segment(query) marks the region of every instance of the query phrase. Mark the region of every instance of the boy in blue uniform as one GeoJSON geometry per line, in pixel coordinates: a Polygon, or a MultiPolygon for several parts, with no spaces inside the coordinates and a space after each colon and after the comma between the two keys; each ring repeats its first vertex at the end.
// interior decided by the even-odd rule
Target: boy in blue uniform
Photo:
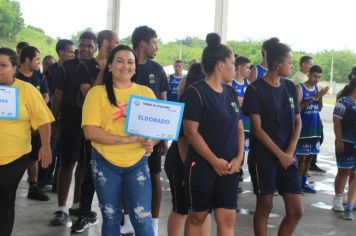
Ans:
{"type": "MultiPolygon", "coordinates": [[[[231,81],[233,82],[231,84],[237,96],[239,104],[241,107],[243,105],[243,101],[245,92],[249,84],[248,79],[247,81],[247,76],[250,72],[250,61],[247,57],[239,56],[235,55],[235,79],[231,81]]],[[[249,142],[250,122],[248,116],[242,114],[242,118],[244,127],[245,138],[244,145],[244,152],[248,152],[249,150],[249,142]]],[[[243,175],[244,175],[242,167],[240,167],[240,181],[243,181],[243,175]]]]}
{"type": "Polygon", "coordinates": [[[174,69],[175,73],[170,75],[168,79],[168,83],[167,98],[168,101],[174,101],[174,102],[178,101],[179,87],[179,85],[184,76],[183,75],[182,70],[183,72],[183,61],[181,60],[176,60],[174,64],[174,69]]]}
{"type": "Polygon", "coordinates": [[[322,75],[322,70],[320,66],[315,65],[310,68],[307,81],[299,84],[297,88],[298,96],[298,100],[301,110],[302,130],[297,145],[296,152],[298,159],[298,163],[301,185],[304,191],[310,193],[316,193],[315,188],[307,183],[307,172],[309,168],[312,157],[312,155],[317,155],[320,151],[320,145],[322,129],[320,122],[320,116],[319,114],[322,108],[322,97],[328,92],[328,86],[321,90],[317,85],[322,75]]]}

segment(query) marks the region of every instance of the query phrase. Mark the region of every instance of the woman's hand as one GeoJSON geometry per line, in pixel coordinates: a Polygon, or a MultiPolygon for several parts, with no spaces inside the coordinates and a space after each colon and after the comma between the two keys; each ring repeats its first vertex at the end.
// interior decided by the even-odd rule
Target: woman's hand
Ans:
{"type": "Polygon", "coordinates": [[[126,140],[127,144],[134,143],[138,143],[142,142],[145,138],[139,136],[131,135],[129,136],[124,137],[126,138],[126,140]]]}
{"type": "Polygon", "coordinates": [[[152,139],[148,139],[146,138],[141,141],[142,144],[145,148],[145,156],[150,156],[153,151],[154,141],[152,139]]]}
{"type": "Polygon", "coordinates": [[[44,145],[46,146],[41,146],[38,153],[38,159],[40,162],[42,167],[45,168],[46,168],[51,164],[52,160],[52,156],[51,149],[49,145],[44,145]]]}
{"type": "Polygon", "coordinates": [[[342,154],[344,151],[344,145],[343,140],[336,140],[335,149],[336,154],[342,154]]]}
{"type": "Polygon", "coordinates": [[[230,163],[225,160],[221,158],[216,158],[213,163],[212,166],[217,174],[220,176],[228,174],[229,170],[230,172],[231,167],[230,163]]]}

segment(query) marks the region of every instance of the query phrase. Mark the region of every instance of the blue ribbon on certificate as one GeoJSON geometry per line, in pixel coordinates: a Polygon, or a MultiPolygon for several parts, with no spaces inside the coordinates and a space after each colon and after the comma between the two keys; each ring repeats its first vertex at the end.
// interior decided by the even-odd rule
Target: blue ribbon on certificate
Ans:
{"type": "Polygon", "coordinates": [[[19,92],[17,87],[9,86],[0,86],[0,119],[7,120],[18,120],[19,116],[19,92]]]}
{"type": "Polygon", "coordinates": [[[129,99],[125,123],[125,132],[129,134],[160,140],[176,140],[178,139],[183,116],[184,107],[184,103],[173,102],[169,101],[153,99],[134,95],[131,95],[129,99]]]}

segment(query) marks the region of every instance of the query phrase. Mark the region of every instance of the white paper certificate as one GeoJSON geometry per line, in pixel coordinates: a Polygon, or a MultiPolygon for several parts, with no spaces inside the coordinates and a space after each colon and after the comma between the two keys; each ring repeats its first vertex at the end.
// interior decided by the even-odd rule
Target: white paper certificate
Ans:
{"type": "Polygon", "coordinates": [[[178,140],[181,125],[184,107],[183,103],[172,102],[168,101],[154,99],[131,95],[129,100],[126,118],[125,133],[131,134],[159,140],[178,140]]]}
{"type": "Polygon", "coordinates": [[[7,86],[0,86],[0,119],[18,120],[19,112],[18,113],[19,107],[19,96],[18,89],[17,87],[7,86]]]}

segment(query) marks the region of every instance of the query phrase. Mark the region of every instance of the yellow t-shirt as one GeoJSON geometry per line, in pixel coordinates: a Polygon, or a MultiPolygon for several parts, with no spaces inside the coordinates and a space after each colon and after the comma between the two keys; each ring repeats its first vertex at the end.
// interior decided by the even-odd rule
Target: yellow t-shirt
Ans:
{"type": "MultiPolygon", "coordinates": [[[[136,95],[151,98],[155,98],[153,91],[147,87],[133,83],[128,89],[114,89],[117,101],[117,108],[110,104],[106,90],[104,85],[96,86],[89,90],[83,106],[82,121],[82,126],[89,125],[98,126],[112,134],[123,136],[129,136],[125,131],[125,121],[127,105],[130,95],[136,95]]],[[[143,157],[145,150],[141,143],[122,144],[110,145],[102,144],[92,141],[92,146],[108,161],[114,165],[122,167],[128,167],[133,165],[139,161],[143,157]]]]}
{"type": "Polygon", "coordinates": [[[45,103],[39,91],[29,83],[16,79],[12,85],[13,87],[17,87],[19,92],[19,120],[0,120],[0,165],[5,165],[12,162],[31,151],[31,126],[35,131],[40,126],[54,121],[54,117],[48,107],[45,103]]]}
{"type": "Polygon", "coordinates": [[[307,81],[308,79],[308,75],[303,73],[304,72],[298,71],[293,75],[292,80],[293,81],[295,85],[300,85],[298,84],[303,83],[307,81]]]}

